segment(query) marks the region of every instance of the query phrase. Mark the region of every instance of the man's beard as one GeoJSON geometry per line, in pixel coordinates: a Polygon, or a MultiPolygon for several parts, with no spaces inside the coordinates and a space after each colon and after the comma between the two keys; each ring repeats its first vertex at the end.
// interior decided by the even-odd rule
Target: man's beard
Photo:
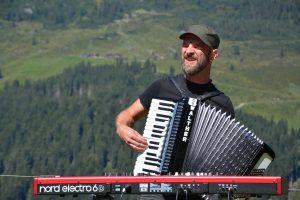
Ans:
{"type": "Polygon", "coordinates": [[[202,60],[202,62],[197,61],[196,65],[189,65],[184,63],[184,61],[182,61],[182,69],[185,75],[193,76],[199,73],[205,69],[209,64],[209,63],[206,57],[202,60]]]}

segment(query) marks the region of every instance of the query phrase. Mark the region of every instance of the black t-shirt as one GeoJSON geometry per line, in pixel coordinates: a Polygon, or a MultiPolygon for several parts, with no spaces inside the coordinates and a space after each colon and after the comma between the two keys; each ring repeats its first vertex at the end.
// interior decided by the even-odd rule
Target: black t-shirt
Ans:
{"type": "MultiPolygon", "coordinates": [[[[152,83],[139,97],[142,104],[145,108],[149,110],[151,103],[152,98],[174,99],[173,100],[179,99],[183,97],[190,97],[197,98],[201,95],[205,95],[214,91],[218,91],[218,95],[207,98],[204,102],[212,106],[216,107],[229,115],[233,118],[235,117],[234,109],[230,98],[223,93],[219,91],[211,81],[206,84],[196,84],[185,79],[184,75],[181,74],[174,77],[174,79],[179,86],[181,91],[179,91],[172,81],[171,82],[170,77],[164,77],[152,83]]],[[[202,199],[201,196],[195,195],[189,195],[188,199],[193,200],[197,200],[202,199]]],[[[171,200],[175,199],[175,195],[163,195],[166,200],[171,200]]],[[[178,200],[186,199],[185,195],[179,195],[178,200]]],[[[148,198],[140,198],[144,200],[148,198]]],[[[153,199],[152,197],[148,199],[153,199]]]]}
{"type": "Polygon", "coordinates": [[[197,84],[189,81],[185,78],[183,74],[181,74],[174,77],[179,86],[183,93],[180,92],[172,82],[169,77],[164,77],[152,83],[139,97],[142,104],[145,108],[149,110],[151,103],[152,98],[178,99],[185,97],[191,97],[196,98],[200,95],[205,95],[211,92],[216,91],[220,92],[218,95],[209,98],[205,100],[205,103],[218,108],[225,112],[233,118],[235,117],[233,105],[229,97],[224,94],[218,90],[215,86],[211,81],[206,84],[197,84]]]}

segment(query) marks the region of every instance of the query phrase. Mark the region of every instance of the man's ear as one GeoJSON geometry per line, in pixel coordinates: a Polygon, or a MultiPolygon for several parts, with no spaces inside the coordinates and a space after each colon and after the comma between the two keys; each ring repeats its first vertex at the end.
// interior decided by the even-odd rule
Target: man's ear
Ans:
{"type": "Polygon", "coordinates": [[[215,60],[218,56],[219,54],[219,53],[218,49],[212,49],[211,57],[211,61],[215,60]]]}

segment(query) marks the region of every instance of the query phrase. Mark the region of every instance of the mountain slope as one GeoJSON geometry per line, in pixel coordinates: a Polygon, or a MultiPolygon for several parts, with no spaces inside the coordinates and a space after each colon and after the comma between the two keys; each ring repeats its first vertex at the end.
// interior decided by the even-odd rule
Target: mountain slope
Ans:
{"type": "Polygon", "coordinates": [[[4,88],[4,84],[18,80],[22,82],[27,79],[32,80],[40,80],[61,73],[64,69],[82,61],[88,61],[94,64],[113,63],[117,60],[134,60],[143,61],[150,59],[156,63],[160,72],[169,73],[170,69],[180,73],[180,42],[178,38],[179,33],[192,24],[207,24],[215,28],[219,32],[222,39],[220,49],[220,55],[213,67],[212,76],[220,88],[231,97],[236,108],[277,120],[284,119],[289,120],[289,127],[300,127],[298,120],[300,116],[299,104],[300,82],[300,57],[300,35],[300,3],[292,0],[284,1],[225,1],[221,3],[217,1],[162,1],[144,2],[135,0],[127,1],[91,1],[87,4],[71,1],[68,10],[63,13],[58,10],[64,10],[66,5],[56,1],[46,4],[32,0],[27,2],[17,0],[12,2],[6,1],[0,1],[0,15],[2,19],[0,23],[0,88],[4,88]],[[114,9],[115,15],[107,14],[114,9]],[[45,15],[51,11],[52,15],[45,15]]]}

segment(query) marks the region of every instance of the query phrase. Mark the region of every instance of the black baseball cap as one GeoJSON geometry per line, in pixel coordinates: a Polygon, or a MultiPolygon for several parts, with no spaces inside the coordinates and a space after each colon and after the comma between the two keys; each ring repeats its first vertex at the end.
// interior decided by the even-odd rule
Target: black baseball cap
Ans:
{"type": "Polygon", "coordinates": [[[207,45],[212,48],[217,49],[218,48],[220,43],[220,39],[217,33],[213,30],[205,26],[196,25],[192,25],[194,26],[189,27],[187,31],[183,33],[179,36],[180,39],[184,39],[185,36],[189,34],[193,34],[194,35],[200,39],[207,45]]]}

